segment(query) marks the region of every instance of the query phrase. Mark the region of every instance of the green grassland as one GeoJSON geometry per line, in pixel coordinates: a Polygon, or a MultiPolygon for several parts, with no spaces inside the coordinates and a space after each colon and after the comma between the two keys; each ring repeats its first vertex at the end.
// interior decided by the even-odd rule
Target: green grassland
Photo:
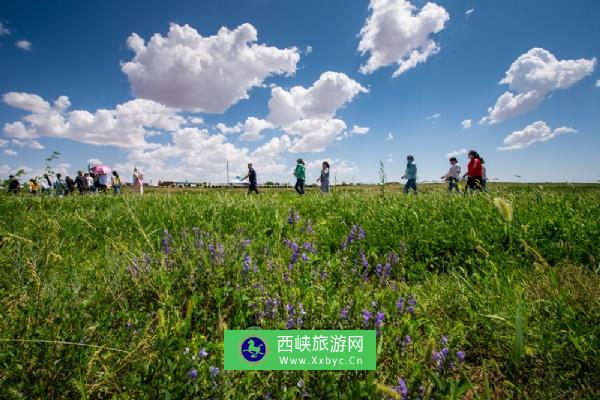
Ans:
{"type": "Polygon", "coordinates": [[[424,186],[419,196],[403,196],[397,187],[353,187],[335,190],[330,196],[319,196],[314,189],[301,199],[290,190],[266,190],[259,196],[246,196],[243,190],[155,189],[145,195],[52,197],[0,196],[0,398],[48,399],[73,398],[168,399],[192,398],[239,399],[402,398],[396,388],[401,377],[407,383],[409,399],[600,399],[600,187],[596,185],[496,185],[489,194],[447,196],[442,186],[424,186]],[[223,371],[223,330],[251,328],[286,329],[378,329],[377,370],[354,372],[295,371],[285,372],[251,372],[223,371]],[[363,318],[364,311],[385,316],[379,325],[363,318]],[[289,304],[297,311],[290,319],[289,304]],[[457,352],[467,355],[461,364],[457,352]],[[448,354],[438,361],[445,347],[448,354]]]}

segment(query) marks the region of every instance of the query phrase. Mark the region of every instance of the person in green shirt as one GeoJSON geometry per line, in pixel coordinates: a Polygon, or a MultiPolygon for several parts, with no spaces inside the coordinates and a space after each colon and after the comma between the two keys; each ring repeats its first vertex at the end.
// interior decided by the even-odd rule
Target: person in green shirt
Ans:
{"type": "Polygon", "coordinates": [[[295,176],[297,180],[295,185],[295,189],[300,196],[304,195],[305,170],[305,167],[304,162],[301,158],[297,160],[297,165],[294,172],[294,176],[295,176]]]}
{"type": "Polygon", "coordinates": [[[405,173],[402,179],[407,179],[404,189],[404,193],[407,194],[409,193],[410,189],[414,190],[415,195],[417,192],[417,187],[416,183],[417,177],[417,166],[412,155],[407,155],[407,163],[405,173]]]}

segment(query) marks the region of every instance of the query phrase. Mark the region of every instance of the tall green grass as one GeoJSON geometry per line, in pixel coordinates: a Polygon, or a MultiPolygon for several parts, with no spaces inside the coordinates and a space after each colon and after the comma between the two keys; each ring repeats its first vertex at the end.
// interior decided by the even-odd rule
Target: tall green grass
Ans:
{"type": "Polygon", "coordinates": [[[64,198],[0,198],[0,398],[302,398],[394,398],[399,378],[405,379],[412,400],[423,390],[425,398],[583,398],[600,397],[600,277],[600,193],[596,187],[516,186],[498,187],[493,195],[447,196],[438,188],[426,186],[420,196],[402,196],[392,189],[338,191],[329,196],[308,195],[300,199],[289,192],[271,191],[254,198],[230,191],[151,193],[146,196],[99,196],[64,198]],[[290,322],[286,305],[304,308],[301,324],[294,318],[294,329],[344,329],[373,327],[373,321],[364,324],[362,311],[386,313],[378,340],[378,369],[373,372],[222,372],[222,331],[247,328],[282,329],[290,322]],[[289,267],[292,251],[287,241],[314,246],[316,252],[304,251],[309,259],[289,267]],[[353,226],[363,227],[366,238],[342,246],[353,226]],[[377,264],[391,263],[391,275],[378,274],[377,264]],[[415,299],[414,315],[407,311],[409,299],[415,299]],[[458,350],[466,353],[464,364],[458,361],[458,350]],[[246,255],[251,257],[248,272],[243,268],[246,255]],[[436,362],[445,346],[449,356],[436,362]],[[199,372],[195,380],[188,375],[193,367],[199,372]],[[299,218],[288,224],[291,209],[299,218]],[[401,313],[396,304],[401,297],[405,300],[401,313]],[[204,359],[197,354],[203,347],[209,354],[204,359]]]}

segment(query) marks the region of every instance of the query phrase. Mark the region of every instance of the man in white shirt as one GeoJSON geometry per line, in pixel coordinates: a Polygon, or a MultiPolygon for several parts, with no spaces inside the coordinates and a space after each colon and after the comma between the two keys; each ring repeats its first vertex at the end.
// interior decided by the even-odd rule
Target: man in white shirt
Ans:
{"type": "Polygon", "coordinates": [[[460,180],[461,172],[461,168],[457,161],[456,157],[451,157],[449,160],[451,165],[449,170],[447,174],[440,178],[448,182],[448,191],[450,194],[454,188],[458,192],[460,192],[458,185],[458,183],[460,180]]]}

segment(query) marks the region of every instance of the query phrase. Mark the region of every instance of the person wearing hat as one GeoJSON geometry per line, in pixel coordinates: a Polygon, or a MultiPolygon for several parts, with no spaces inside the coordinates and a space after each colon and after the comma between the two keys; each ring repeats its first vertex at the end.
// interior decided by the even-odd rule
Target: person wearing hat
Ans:
{"type": "Polygon", "coordinates": [[[297,165],[294,172],[294,176],[295,176],[297,180],[295,185],[295,189],[300,196],[304,195],[305,170],[304,162],[300,157],[297,161],[297,165]]]}
{"type": "Polygon", "coordinates": [[[405,173],[401,178],[407,180],[404,188],[404,194],[408,194],[411,188],[417,195],[417,188],[416,184],[417,176],[417,166],[412,155],[407,155],[407,163],[405,173]]]}

